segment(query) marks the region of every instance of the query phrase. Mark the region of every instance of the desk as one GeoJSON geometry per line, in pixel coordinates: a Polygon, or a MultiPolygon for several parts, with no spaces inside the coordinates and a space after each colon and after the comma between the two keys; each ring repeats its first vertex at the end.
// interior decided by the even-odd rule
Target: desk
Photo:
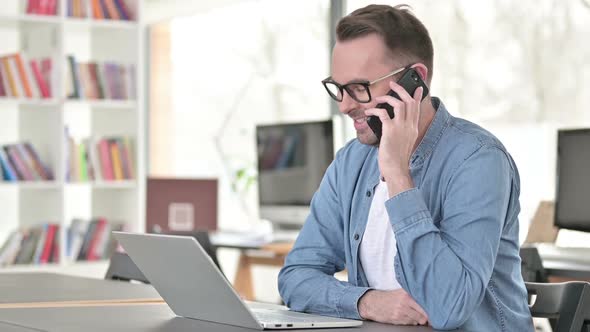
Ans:
{"type": "MultiPolygon", "coordinates": [[[[45,331],[74,332],[84,331],[89,332],[102,331],[151,332],[201,331],[210,332],[251,332],[255,330],[178,317],[165,304],[154,304],[150,305],[106,306],[72,308],[46,308],[24,309],[0,309],[0,321],[24,326],[45,331]]],[[[433,330],[428,327],[413,327],[395,326],[369,322],[365,322],[361,327],[353,328],[306,330],[287,330],[291,331],[367,332],[428,332],[433,330]]]]}
{"type": "Polygon", "coordinates": [[[162,299],[151,285],[133,284],[125,282],[68,276],[54,273],[2,273],[0,277],[0,307],[12,304],[62,302],[83,302],[94,301],[98,302],[137,301],[150,301],[162,299]]]}
{"type": "Polygon", "coordinates": [[[590,281],[590,248],[576,248],[558,247],[552,244],[545,244],[541,243],[536,245],[538,249],[544,268],[548,276],[566,280],[583,280],[590,281]]]}

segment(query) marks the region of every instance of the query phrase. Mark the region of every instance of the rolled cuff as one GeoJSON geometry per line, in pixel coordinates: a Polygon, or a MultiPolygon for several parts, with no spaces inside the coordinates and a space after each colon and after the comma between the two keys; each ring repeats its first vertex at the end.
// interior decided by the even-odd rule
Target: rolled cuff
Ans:
{"type": "Polygon", "coordinates": [[[385,204],[394,232],[398,233],[413,225],[413,224],[423,220],[431,218],[430,213],[419,189],[415,188],[402,192],[386,201],[385,204]]]}
{"type": "Polygon", "coordinates": [[[361,318],[358,309],[358,302],[361,297],[372,288],[364,287],[351,287],[346,289],[344,293],[340,298],[338,305],[339,316],[343,318],[361,320],[361,318]]]}

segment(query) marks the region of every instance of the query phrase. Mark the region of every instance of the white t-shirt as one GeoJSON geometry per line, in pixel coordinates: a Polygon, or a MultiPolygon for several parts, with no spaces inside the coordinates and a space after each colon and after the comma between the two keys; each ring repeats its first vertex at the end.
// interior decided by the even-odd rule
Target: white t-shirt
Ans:
{"type": "Polygon", "coordinates": [[[361,263],[370,287],[380,290],[392,290],[402,288],[395,277],[394,262],[394,258],[397,251],[395,238],[385,205],[385,203],[389,198],[386,182],[380,181],[375,191],[369,212],[367,225],[360,246],[360,257],[361,263]]]}

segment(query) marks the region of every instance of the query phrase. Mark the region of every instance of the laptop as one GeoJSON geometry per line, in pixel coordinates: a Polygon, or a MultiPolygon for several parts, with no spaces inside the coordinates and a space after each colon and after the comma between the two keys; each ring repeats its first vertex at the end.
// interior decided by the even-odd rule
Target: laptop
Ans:
{"type": "Polygon", "coordinates": [[[152,234],[142,234],[122,232],[113,232],[116,239],[177,316],[261,330],[266,329],[287,329],[353,327],[363,325],[361,321],[321,316],[291,311],[283,307],[246,305],[194,237],[152,234]]]}

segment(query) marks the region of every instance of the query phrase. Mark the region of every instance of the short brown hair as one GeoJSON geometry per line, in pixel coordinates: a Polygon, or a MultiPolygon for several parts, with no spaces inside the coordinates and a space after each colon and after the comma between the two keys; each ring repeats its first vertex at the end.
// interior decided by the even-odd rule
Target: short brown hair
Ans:
{"type": "Polygon", "coordinates": [[[431,39],[425,26],[412,14],[407,5],[398,5],[394,7],[386,5],[368,5],[368,6],[358,9],[341,19],[338,23],[336,29],[337,39],[340,41],[345,41],[375,33],[382,37],[392,56],[402,57],[415,62],[422,62],[428,69],[428,81],[431,81],[433,70],[433,47],[431,39]]]}

